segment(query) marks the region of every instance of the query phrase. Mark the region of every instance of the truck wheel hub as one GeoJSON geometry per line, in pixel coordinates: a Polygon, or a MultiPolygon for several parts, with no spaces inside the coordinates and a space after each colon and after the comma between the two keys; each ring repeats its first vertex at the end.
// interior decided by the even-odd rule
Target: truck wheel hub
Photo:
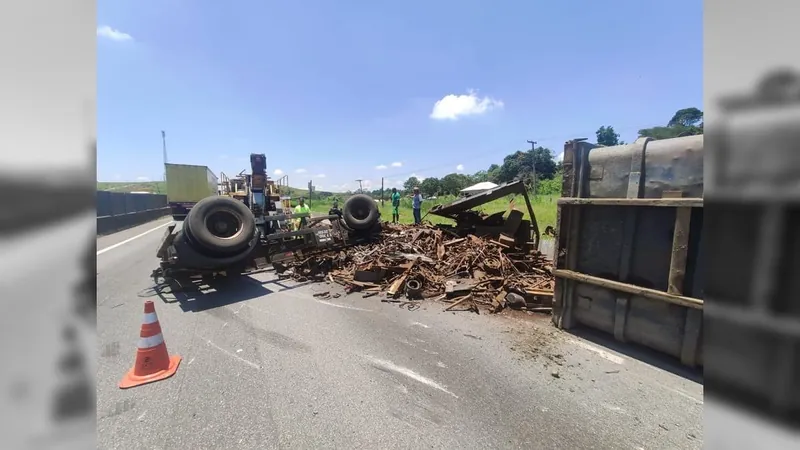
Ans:
{"type": "Polygon", "coordinates": [[[218,211],[209,215],[206,221],[206,227],[211,234],[218,238],[226,239],[233,238],[241,232],[242,226],[241,221],[233,214],[227,211],[218,211]]]}

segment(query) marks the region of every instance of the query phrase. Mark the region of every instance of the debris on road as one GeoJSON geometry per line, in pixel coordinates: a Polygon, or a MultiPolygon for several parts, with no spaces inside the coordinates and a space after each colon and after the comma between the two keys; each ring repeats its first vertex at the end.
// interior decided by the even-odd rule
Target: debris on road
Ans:
{"type": "Polygon", "coordinates": [[[381,239],[373,244],[349,248],[334,254],[321,254],[294,264],[291,270],[295,277],[309,278],[315,276],[343,286],[347,293],[362,292],[366,298],[382,294],[382,301],[407,304],[399,298],[404,297],[410,301],[429,299],[450,303],[445,311],[472,311],[478,313],[480,305],[496,313],[507,307],[539,312],[551,312],[554,284],[551,262],[537,251],[529,249],[526,243],[502,233],[478,237],[470,231],[427,225],[414,226],[384,223],[381,239]]]}

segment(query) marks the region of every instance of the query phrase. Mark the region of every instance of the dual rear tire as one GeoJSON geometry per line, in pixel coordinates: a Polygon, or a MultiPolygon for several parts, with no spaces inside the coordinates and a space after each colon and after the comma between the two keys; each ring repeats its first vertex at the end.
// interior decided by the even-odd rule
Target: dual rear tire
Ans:
{"type": "Polygon", "coordinates": [[[213,196],[204,199],[197,203],[188,213],[183,223],[184,233],[192,246],[199,252],[212,257],[229,257],[246,250],[256,231],[255,219],[252,213],[244,203],[229,197],[213,196]]]}

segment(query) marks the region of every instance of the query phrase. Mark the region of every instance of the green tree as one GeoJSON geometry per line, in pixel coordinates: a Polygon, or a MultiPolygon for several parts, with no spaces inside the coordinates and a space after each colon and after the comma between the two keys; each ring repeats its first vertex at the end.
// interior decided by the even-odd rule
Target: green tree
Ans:
{"type": "Polygon", "coordinates": [[[518,151],[505,157],[502,164],[499,169],[496,180],[501,183],[509,182],[515,179],[521,179],[528,183],[532,182],[535,168],[536,179],[551,179],[555,174],[557,166],[551,150],[540,146],[532,150],[524,151],[518,151]]]}
{"type": "Polygon", "coordinates": [[[688,127],[702,126],[703,118],[703,112],[694,106],[690,108],[685,108],[677,111],[668,123],[669,127],[679,126],[688,127]]]}
{"type": "Polygon", "coordinates": [[[500,166],[496,164],[491,164],[487,170],[488,180],[495,183],[499,182],[498,177],[500,170],[500,166]]]}
{"type": "Polygon", "coordinates": [[[638,133],[640,137],[650,137],[656,140],[695,135],[703,134],[704,130],[703,116],[703,112],[696,108],[692,107],[679,110],[675,113],[666,126],[660,126],[642,129],[638,133]]]}
{"type": "Polygon", "coordinates": [[[612,126],[601,126],[596,132],[596,142],[601,145],[608,146],[624,145],[624,142],[619,139],[620,135],[616,132],[612,126]]]}
{"type": "Polygon", "coordinates": [[[539,195],[560,195],[562,189],[563,175],[559,172],[551,179],[541,179],[537,181],[536,194],[539,195]]]}
{"type": "Polygon", "coordinates": [[[489,181],[489,175],[488,171],[482,170],[477,172],[471,176],[473,184],[476,183],[484,182],[489,181]]]}
{"type": "Polygon", "coordinates": [[[440,180],[434,177],[425,178],[419,186],[420,188],[420,192],[426,197],[430,197],[434,196],[438,194],[441,188],[441,184],[440,180]]]}
{"type": "Polygon", "coordinates": [[[418,178],[413,176],[409,178],[403,183],[403,185],[404,191],[409,192],[413,191],[414,186],[415,187],[419,187],[421,183],[420,182],[418,178]]]}
{"type": "Polygon", "coordinates": [[[459,195],[460,191],[470,185],[471,179],[467,176],[463,174],[451,173],[441,179],[441,194],[459,195]]]}

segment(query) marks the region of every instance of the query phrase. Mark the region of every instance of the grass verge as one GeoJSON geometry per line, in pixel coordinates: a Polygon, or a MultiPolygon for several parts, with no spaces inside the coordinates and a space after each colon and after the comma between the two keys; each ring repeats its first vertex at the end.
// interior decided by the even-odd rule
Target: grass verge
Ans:
{"type": "MultiPolygon", "coordinates": [[[[541,231],[548,225],[555,227],[558,196],[552,195],[533,196],[529,194],[532,207],[541,231]]],[[[421,209],[423,220],[435,223],[453,224],[451,220],[430,214],[425,215],[434,205],[448,203],[456,198],[448,196],[424,201],[421,209]]],[[[488,214],[509,210],[513,195],[487,203],[476,209],[488,214]]],[[[413,224],[413,214],[411,206],[411,199],[403,198],[399,210],[401,223],[413,224]]],[[[331,200],[314,200],[309,201],[312,212],[327,214],[332,204],[331,200]]],[[[386,200],[383,204],[379,204],[379,209],[383,220],[391,220],[392,210],[390,202],[386,200]]],[[[515,208],[524,213],[525,218],[530,219],[523,198],[517,198],[514,202],[515,208]]],[[[341,208],[344,202],[339,202],[341,208]]]]}

